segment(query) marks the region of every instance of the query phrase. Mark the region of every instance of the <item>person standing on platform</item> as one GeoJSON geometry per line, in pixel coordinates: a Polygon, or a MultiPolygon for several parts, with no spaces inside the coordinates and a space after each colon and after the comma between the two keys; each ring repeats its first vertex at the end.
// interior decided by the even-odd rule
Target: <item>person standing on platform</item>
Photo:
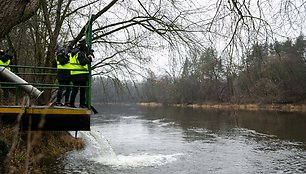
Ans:
{"type": "Polygon", "coordinates": [[[86,104],[86,90],[85,86],[89,85],[87,84],[89,80],[89,66],[92,60],[91,61],[91,56],[89,56],[89,50],[85,40],[81,40],[78,45],[72,52],[70,59],[70,62],[72,67],[71,74],[73,86],[71,95],[70,100],[70,107],[76,107],[75,102],[76,96],[79,90],[80,90],[80,103],[79,107],[83,108],[87,108],[86,104]]]}
{"type": "Polygon", "coordinates": [[[71,76],[70,71],[72,67],[71,68],[70,59],[70,49],[67,47],[58,47],[56,54],[56,57],[55,57],[57,65],[57,79],[60,86],[59,87],[57,93],[56,104],[54,105],[59,106],[68,106],[69,104],[70,91],[71,76]],[[65,100],[64,104],[61,103],[63,91],[65,97],[64,102],[65,100]]]}

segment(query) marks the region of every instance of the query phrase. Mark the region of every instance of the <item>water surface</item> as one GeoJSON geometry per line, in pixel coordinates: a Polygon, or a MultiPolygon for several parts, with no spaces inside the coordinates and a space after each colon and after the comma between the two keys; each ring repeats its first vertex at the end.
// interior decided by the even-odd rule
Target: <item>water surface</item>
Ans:
{"type": "Polygon", "coordinates": [[[79,132],[78,135],[86,140],[87,146],[83,151],[76,151],[70,152],[58,160],[58,164],[51,169],[51,173],[86,173],[139,174],[193,174],[216,173],[306,173],[306,115],[299,113],[261,112],[237,112],[209,111],[201,109],[166,107],[158,107],[154,108],[129,105],[97,105],[100,114],[92,116],[91,132],[79,132]]]}

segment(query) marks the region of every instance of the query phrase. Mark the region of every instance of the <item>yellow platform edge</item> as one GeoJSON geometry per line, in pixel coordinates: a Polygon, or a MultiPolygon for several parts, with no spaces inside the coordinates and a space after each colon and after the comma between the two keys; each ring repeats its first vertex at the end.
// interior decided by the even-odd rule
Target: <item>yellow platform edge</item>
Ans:
{"type": "Polygon", "coordinates": [[[1,106],[0,109],[0,114],[20,114],[24,113],[31,114],[38,114],[43,115],[41,114],[52,115],[89,115],[91,114],[91,110],[87,109],[79,108],[59,107],[39,106],[41,107],[34,106],[36,107],[26,107],[16,106],[12,107],[8,106],[9,107],[1,106]]]}

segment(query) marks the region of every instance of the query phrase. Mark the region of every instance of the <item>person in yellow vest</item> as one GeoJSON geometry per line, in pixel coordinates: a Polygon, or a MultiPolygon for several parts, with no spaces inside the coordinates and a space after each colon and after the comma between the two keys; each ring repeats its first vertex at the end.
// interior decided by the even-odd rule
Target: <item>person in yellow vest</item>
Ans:
{"type": "MultiPolygon", "coordinates": [[[[0,66],[3,66],[7,68],[5,69],[11,70],[10,66],[11,62],[11,61],[13,57],[12,53],[8,50],[4,51],[5,50],[0,50],[0,66]]],[[[7,84],[1,84],[2,91],[3,95],[2,94],[1,101],[4,102],[8,102],[9,100],[9,91],[10,91],[8,87],[10,86],[7,84]]],[[[9,82],[6,79],[0,76],[0,82],[9,82]]]]}
{"type": "Polygon", "coordinates": [[[68,47],[58,47],[56,53],[56,57],[55,57],[57,65],[57,76],[58,84],[60,85],[57,92],[56,101],[55,105],[58,106],[68,106],[69,104],[70,91],[71,91],[70,87],[71,79],[70,71],[71,67],[70,62],[70,52],[68,47]],[[61,101],[62,99],[63,91],[65,96],[64,100],[64,104],[63,105],[61,101]]]}
{"type": "Polygon", "coordinates": [[[89,71],[88,67],[92,61],[89,55],[89,50],[86,44],[85,40],[81,40],[78,45],[72,52],[70,59],[70,63],[72,67],[73,70],[71,70],[71,75],[73,86],[70,99],[70,107],[76,107],[75,102],[76,96],[79,90],[80,90],[80,101],[79,99],[80,104],[79,107],[84,108],[86,108],[86,88],[83,86],[86,86],[89,79],[89,71]]]}

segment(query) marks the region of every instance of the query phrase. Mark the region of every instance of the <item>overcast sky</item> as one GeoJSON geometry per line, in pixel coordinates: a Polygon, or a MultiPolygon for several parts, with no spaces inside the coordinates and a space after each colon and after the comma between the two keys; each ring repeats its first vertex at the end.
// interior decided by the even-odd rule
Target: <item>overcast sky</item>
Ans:
{"type": "MultiPolygon", "coordinates": [[[[251,32],[247,33],[243,28],[244,26],[240,21],[239,32],[235,34],[242,36],[239,41],[247,43],[250,42],[249,37],[253,40],[257,40],[260,42],[268,41],[273,43],[273,39],[282,40],[286,39],[287,37],[294,38],[298,36],[301,32],[305,32],[305,10],[303,6],[304,0],[298,0],[293,1],[285,0],[246,0],[244,5],[248,8],[249,12],[254,16],[254,23],[247,21],[251,32]],[[267,25],[262,21],[258,19],[260,18],[267,22],[270,25],[267,25]],[[250,24],[256,24],[253,26],[250,24]]],[[[186,24],[186,22],[190,22],[188,30],[202,30],[202,33],[197,33],[198,39],[202,42],[204,46],[212,46],[220,50],[226,46],[230,40],[236,23],[234,23],[235,15],[232,15],[233,5],[226,0],[219,1],[201,0],[178,0],[180,9],[185,18],[181,22],[181,24],[186,24]],[[210,29],[208,24],[214,19],[215,20],[213,25],[210,29]],[[219,2],[222,5],[218,6],[219,2]],[[217,9],[219,10],[217,14],[217,9]]],[[[171,57],[180,55],[181,60],[182,62],[189,52],[182,47],[177,48],[177,52],[176,52],[168,47],[166,42],[157,37],[151,37],[150,39],[152,47],[156,46],[156,51],[147,51],[146,54],[152,57],[153,62],[148,67],[152,68],[158,73],[164,73],[165,68],[168,72],[173,63],[171,57]]],[[[120,1],[106,13],[99,20],[99,25],[106,25],[118,21],[133,15],[132,14],[129,8],[136,9],[140,7],[137,1],[120,1]]],[[[157,2],[161,2],[163,8],[160,10],[165,10],[165,13],[172,15],[177,13],[172,9],[168,9],[167,1],[152,1],[157,2]]],[[[126,38],[126,31],[116,33],[112,38],[118,41],[122,38],[126,38]]],[[[150,11],[154,11],[155,10],[154,6],[150,5],[151,0],[144,1],[150,11]]],[[[106,57],[108,52],[104,50],[101,50],[101,57],[106,57]]],[[[99,2],[102,8],[111,0],[99,2]]],[[[94,15],[95,7],[90,9],[94,15]]],[[[247,15],[245,8],[242,12],[247,15]]],[[[87,21],[84,20],[79,22],[81,23],[87,21]]],[[[94,27],[96,27],[97,23],[94,23],[94,27]]]]}

